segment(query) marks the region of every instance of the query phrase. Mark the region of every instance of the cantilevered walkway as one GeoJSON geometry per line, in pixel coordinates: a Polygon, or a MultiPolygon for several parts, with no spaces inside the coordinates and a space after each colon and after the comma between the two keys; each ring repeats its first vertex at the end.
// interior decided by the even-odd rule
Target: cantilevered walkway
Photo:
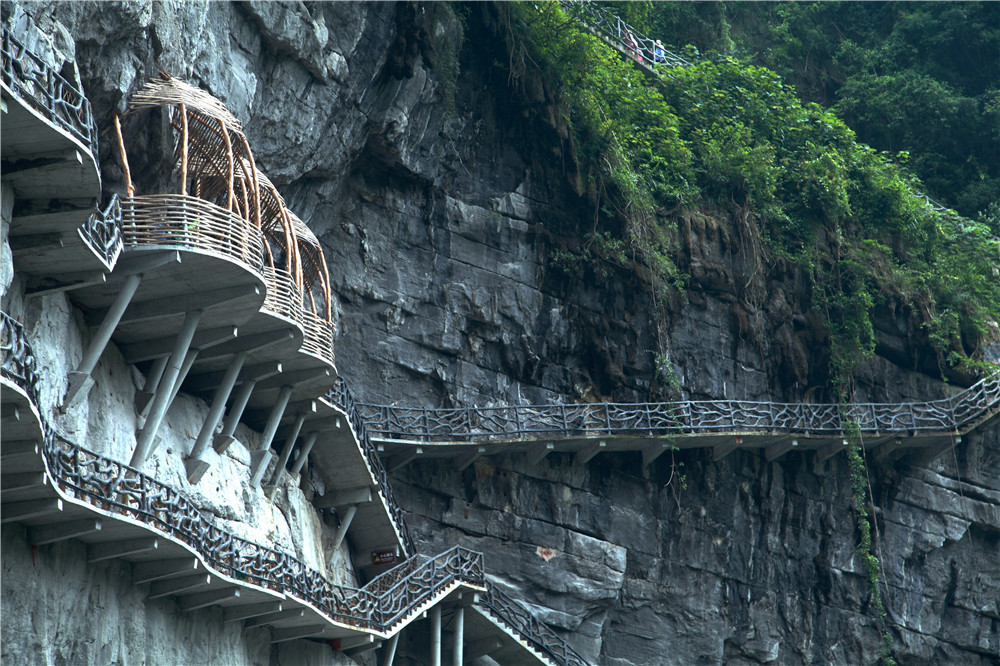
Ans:
{"type": "Polygon", "coordinates": [[[763,449],[769,461],[793,450],[814,450],[820,462],[843,450],[847,439],[859,434],[865,447],[880,456],[915,448],[936,454],[958,441],[963,434],[995,420],[1000,414],[1000,372],[947,399],[924,402],[832,404],[780,403],[729,400],[652,403],[603,403],[443,409],[430,409],[368,404],[356,405],[366,430],[387,457],[387,466],[391,469],[422,456],[453,458],[460,469],[482,454],[521,453],[536,463],[551,451],[574,452],[581,463],[601,452],[640,451],[646,465],[668,448],[712,448],[716,461],[737,448],[763,449]]]}

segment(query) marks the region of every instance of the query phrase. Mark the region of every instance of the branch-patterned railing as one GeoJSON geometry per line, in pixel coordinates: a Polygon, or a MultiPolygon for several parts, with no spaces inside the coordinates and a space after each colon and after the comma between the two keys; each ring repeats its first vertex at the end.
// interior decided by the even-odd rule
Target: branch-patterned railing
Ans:
{"type": "MultiPolygon", "coordinates": [[[[377,610],[377,617],[384,631],[388,631],[418,607],[426,603],[442,592],[458,583],[466,583],[473,586],[484,587],[485,579],[482,553],[456,546],[436,556],[418,555],[376,578],[364,587],[363,591],[373,597],[377,610]]],[[[353,597],[348,597],[349,604],[353,597]]]]}
{"type": "Polygon", "coordinates": [[[388,479],[388,474],[379,456],[378,451],[357,408],[356,403],[343,378],[338,378],[325,396],[326,400],[340,408],[348,417],[361,446],[371,473],[378,482],[379,490],[385,500],[400,535],[406,555],[413,555],[416,550],[407,528],[404,513],[395,497],[388,479]]]}
{"type": "Polygon", "coordinates": [[[14,34],[6,22],[2,26],[2,46],[0,52],[2,63],[2,81],[17,97],[41,113],[53,124],[67,131],[88,149],[96,162],[98,157],[97,133],[90,105],[84,94],[36,54],[32,52],[14,34]]]}
{"type": "Polygon", "coordinates": [[[560,0],[560,4],[567,13],[582,20],[600,33],[609,41],[643,58],[643,62],[653,67],[662,66],[668,67],[689,66],[693,64],[687,59],[656,44],[656,40],[643,36],[632,26],[627,23],[612,11],[593,2],[576,0],[560,0]],[[628,42],[628,34],[634,38],[634,43],[628,42]]]}
{"type": "Polygon", "coordinates": [[[498,407],[438,409],[415,408],[357,403],[356,408],[367,434],[378,439],[431,442],[452,441],[474,442],[519,440],[545,437],[570,438],[604,435],[655,437],[696,434],[715,434],[780,433],[831,436],[844,435],[847,422],[857,423],[864,434],[907,434],[956,432],[1000,405],[1000,376],[999,372],[951,398],[926,402],[833,404],[777,403],[730,400],[657,403],[628,403],[562,404],[498,407]]]}
{"type": "Polygon", "coordinates": [[[160,246],[209,252],[241,263],[251,271],[262,274],[264,252],[262,236],[249,221],[221,207],[193,196],[174,194],[156,194],[124,198],[122,204],[122,230],[126,247],[149,247],[160,246]]]}
{"type": "Polygon", "coordinates": [[[81,239],[101,258],[108,270],[112,271],[123,248],[123,237],[121,231],[122,213],[121,202],[117,194],[113,194],[107,207],[102,211],[95,211],[78,230],[81,239]]]}
{"type": "Polygon", "coordinates": [[[19,322],[4,312],[0,312],[0,372],[6,380],[24,392],[35,407],[39,407],[39,398],[37,361],[25,337],[23,324],[19,322]]]}
{"type": "MultiPolygon", "coordinates": [[[[62,493],[107,512],[131,519],[189,546],[213,569],[226,577],[292,597],[343,624],[385,635],[393,632],[396,625],[462,582],[486,590],[482,553],[457,546],[434,557],[418,556],[383,574],[361,589],[336,586],[292,555],[238,537],[212,522],[188,497],[136,469],[88,451],[48,432],[44,454],[48,471],[62,493]]],[[[508,597],[488,593],[480,602],[494,617],[560,664],[585,664],[567,644],[508,597]]]]}
{"type": "Polygon", "coordinates": [[[487,580],[486,592],[482,594],[477,605],[500,622],[504,624],[521,636],[529,637],[533,647],[549,657],[556,663],[571,666],[587,666],[587,661],[581,656],[563,639],[557,635],[547,626],[539,621],[520,604],[487,580]]]}

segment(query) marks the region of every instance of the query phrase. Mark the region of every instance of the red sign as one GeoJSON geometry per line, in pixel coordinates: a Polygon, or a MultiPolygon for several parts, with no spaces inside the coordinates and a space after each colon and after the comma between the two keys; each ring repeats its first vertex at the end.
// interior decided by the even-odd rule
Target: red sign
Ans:
{"type": "Polygon", "coordinates": [[[381,566],[395,564],[397,560],[396,551],[394,548],[392,549],[377,550],[372,552],[372,558],[373,566],[381,566]]]}

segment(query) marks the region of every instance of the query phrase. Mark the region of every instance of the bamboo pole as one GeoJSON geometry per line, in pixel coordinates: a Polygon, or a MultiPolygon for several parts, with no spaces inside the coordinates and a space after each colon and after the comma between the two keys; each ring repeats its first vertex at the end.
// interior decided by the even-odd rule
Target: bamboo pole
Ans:
{"type": "Polygon", "coordinates": [[[126,191],[129,198],[133,197],[135,189],[133,185],[126,151],[124,145],[120,122],[120,116],[116,112],[113,116],[114,125],[123,168],[124,175],[126,183],[126,191]]]}
{"type": "Polygon", "coordinates": [[[227,130],[223,121],[220,118],[219,123],[222,130],[222,135],[226,146],[228,162],[227,195],[227,209],[233,212],[234,196],[234,184],[233,186],[235,168],[234,163],[234,158],[231,141],[227,130]]]}
{"type": "Polygon", "coordinates": [[[286,208],[282,207],[282,221],[286,234],[286,238],[289,241],[288,250],[289,259],[294,267],[293,277],[300,292],[304,292],[304,285],[303,268],[300,253],[299,255],[297,237],[286,208]]]}
{"type": "Polygon", "coordinates": [[[181,152],[180,175],[181,182],[180,193],[183,197],[187,195],[188,150],[188,118],[185,104],[181,103],[179,106],[181,117],[181,152]]]}
{"type": "Polygon", "coordinates": [[[240,137],[250,165],[250,169],[251,181],[253,185],[253,198],[256,203],[254,220],[259,231],[262,225],[261,218],[261,205],[260,188],[257,167],[245,135],[241,134],[240,137]]]}
{"type": "Polygon", "coordinates": [[[250,203],[248,195],[247,179],[245,175],[239,180],[241,198],[243,203],[243,216],[248,222],[252,222],[252,214],[250,208],[250,203]]]}

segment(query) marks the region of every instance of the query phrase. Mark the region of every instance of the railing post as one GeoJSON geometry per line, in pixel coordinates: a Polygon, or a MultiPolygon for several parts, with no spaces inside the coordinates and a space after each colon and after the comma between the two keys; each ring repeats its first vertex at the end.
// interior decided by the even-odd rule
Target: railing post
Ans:
{"type": "Polygon", "coordinates": [[[45,68],[46,78],[46,86],[48,98],[48,109],[51,121],[55,124],[57,119],[55,99],[55,82],[52,70],[48,67],[45,68]]]}

